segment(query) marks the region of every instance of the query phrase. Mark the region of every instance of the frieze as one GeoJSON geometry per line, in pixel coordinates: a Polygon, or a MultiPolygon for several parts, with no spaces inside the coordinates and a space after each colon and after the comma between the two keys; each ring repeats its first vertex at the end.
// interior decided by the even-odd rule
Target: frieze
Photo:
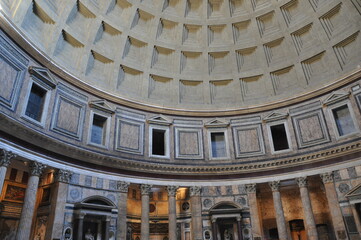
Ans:
{"type": "Polygon", "coordinates": [[[7,151],[3,149],[0,149],[0,167],[8,167],[10,164],[12,159],[16,157],[18,156],[10,151],[7,151]]]}

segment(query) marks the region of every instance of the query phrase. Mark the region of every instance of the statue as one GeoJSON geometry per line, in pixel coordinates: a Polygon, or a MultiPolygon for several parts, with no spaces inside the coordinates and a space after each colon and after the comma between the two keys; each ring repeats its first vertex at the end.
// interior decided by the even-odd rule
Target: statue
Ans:
{"type": "Polygon", "coordinates": [[[85,240],[94,240],[94,237],[90,230],[90,228],[88,228],[87,232],[85,234],[85,240]]]}
{"type": "Polygon", "coordinates": [[[227,228],[224,232],[224,240],[232,240],[233,238],[232,239],[232,234],[230,233],[228,229],[227,228]]]}

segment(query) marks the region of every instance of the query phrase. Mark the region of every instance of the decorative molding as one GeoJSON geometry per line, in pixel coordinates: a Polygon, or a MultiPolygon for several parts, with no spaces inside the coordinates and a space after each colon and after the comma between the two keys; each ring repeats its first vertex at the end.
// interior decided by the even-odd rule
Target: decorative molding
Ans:
{"type": "Polygon", "coordinates": [[[278,181],[275,181],[269,182],[269,186],[271,187],[272,191],[279,191],[280,183],[279,179],[278,181]]]}
{"type": "Polygon", "coordinates": [[[175,196],[176,194],[179,187],[180,186],[167,186],[166,188],[168,192],[168,196],[176,197],[175,196]]]}
{"type": "Polygon", "coordinates": [[[189,187],[190,193],[191,198],[193,196],[200,196],[201,192],[201,187],[199,186],[193,186],[189,187]]]}
{"type": "Polygon", "coordinates": [[[228,127],[230,123],[229,122],[229,121],[222,119],[218,118],[214,118],[216,119],[213,119],[204,123],[204,127],[209,128],[223,128],[228,127]]]}
{"type": "Polygon", "coordinates": [[[71,179],[71,178],[73,174],[71,171],[62,169],[57,169],[55,172],[54,176],[55,180],[56,181],[66,183],[70,183],[71,179]]]}
{"type": "Polygon", "coordinates": [[[150,193],[152,186],[152,185],[147,184],[143,184],[141,185],[140,186],[141,194],[144,195],[148,195],[150,193]]]}
{"type": "Polygon", "coordinates": [[[300,188],[303,187],[307,187],[308,185],[308,181],[307,177],[298,177],[300,178],[296,178],[296,181],[298,185],[300,188]]]}
{"type": "Polygon", "coordinates": [[[42,175],[43,172],[46,167],[47,166],[43,164],[35,161],[30,161],[29,165],[30,175],[33,176],[38,176],[38,177],[42,175]]]}
{"type": "Polygon", "coordinates": [[[0,167],[5,167],[7,168],[10,164],[12,159],[17,157],[18,156],[10,151],[4,150],[5,149],[0,149],[0,167]]]}
{"type": "Polygon", "coordinates": [[[52,88],[55,88],[57,84],[57,82],[48,69],[46,68],[31,66],[28,69],[29,73],[33,76],[40,80],[52,88]]]}
{"type": "Polygon", "coordinates": [[[273,112],[271,113],[265,117],[263,119],[264,122],[270,122],[279,120],[284,119],[285,119],[290,115],[287,113],[281,113],[277,112],[273,112]]]}
{"type": "Polygon", "coordinates": [[[130,183],[128,182],[122,181],[118,181],[117,184],[117,190],[118,190],[123,193],[127,193],[129,188],[130,183]]]}
{"type": "Polygon", "coordinates": [[[168,126],[172,124],[172,120],[162,115],[157,115],[155,116],[154,116],[148,119],[147,122],[150,123],[160,125],[164,125],[168,126]]]}
{"type": "Polygon", "coordinates": [[[21,133],[21,136],[24,141],[34,141],[38,142],[48,150],[57,152],[57,149],[63,149],[64,159],[57,159],[66,162],[66,157],[75,157],[81,161],[85,162],[90,158],[98,161],[104,165],[113,167],[120,166],[122,170],[129,170],[151,174],[174,174],[174,176],[187,174],[200,176],[213,174],[222,175],[250,173],[260,171],[270,171],[278,169],[294,167],[307,164],[321,164],[335,158],[346,157],[352,154],[360,154],[361,150],[361,139],[359,138],[352,142],[338,145],[332,145],[325,149],[311,151],[293,156],[281,158],[270,158],[261,160],[257,162],[237,162],[231,165],[224,165],[217,164],[216,166],[206,165],[197,165],[197,168],[192,165],[179,165],[157,164],[155,165],[147,162],[133,161],[109,154],[103,154],[85,149],[76,145],[65,144],[49,135],[42,134],[29,128],[5,115],[0,114],[0,129],[5,132],[10,133],[21,133]],[[71,155],[66,154],[71,153],[71,155]]]}
{"type": "Polygon", "coordinates": [[[256,193],[256,188],[257,190],[256,185],[257,184],[247,184],[245,185],[247,194],[252,193],[256,193]]]}
{"type": "Polygon", "coordinates": [[[115,112],[110,106],[106,100],[94,100],[89,102],[89,106],[92,108],[94,108],[107,113],[112,114],[115,112]]]}
{"type": "Polygon", "coordinates": [[[323,102],[324,105],[328,106],[341,101],[348,98],[350,94],[350,92],[336,91],[335,91],[326,98],[323,102]]]}
{"type": "Polygon", "coordinates": [[[332,183],[334,182],[333,173],[334,172],[328,172],[326,173],[320,174],[320,176],[324,184],[327,183],[332,183]]]}

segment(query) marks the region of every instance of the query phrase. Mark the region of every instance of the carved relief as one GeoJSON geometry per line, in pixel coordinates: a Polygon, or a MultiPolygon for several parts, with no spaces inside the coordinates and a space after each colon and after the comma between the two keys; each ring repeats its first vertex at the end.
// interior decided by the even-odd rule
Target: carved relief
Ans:
{"type": "Polygon", "coordinates": [[[71,178],[73,173],[72,172],[68,170],[59,169],[55,171],[55,180],[59,182],[70,183],[71,178]]]}
{"type": "Polygon", "coordinates": [[[320,173],[321,180],[322,178],[323,183],[332,183],[333,181],[333,172],[329,172],[321,174],[320,173]]]}
{"type": "Polygon", "coordinates": [[[200,196],[201,191],[201,187],[197,186],[193,186],[189,188],[190,190],[190,196],[200,196]]]}
{"type": "Polygon", "coordinates": [[[177,191],[179,187],[180,186],[167,186],[166,188],[168,192],[168,196],[173,196],[173,197],[175,196],[177,191]]]}
{"type": "Polygon", "coordinates": [[[148,195],[150,193],[152,186],[152,185],[143,184],[140,186],[141,192],[141,194],[144,195],[148,195]]]}
{"type": "Polygon", "coordinates": [[[269,186],[271,187],[272,191],[279,191],[280,183],[280,181],[272,181],[274,182],[269,182],[269,186]]]}

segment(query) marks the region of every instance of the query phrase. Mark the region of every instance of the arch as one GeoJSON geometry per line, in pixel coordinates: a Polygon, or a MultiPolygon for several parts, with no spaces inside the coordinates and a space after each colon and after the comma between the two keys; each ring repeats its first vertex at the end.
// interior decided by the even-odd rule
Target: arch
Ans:
{"type": "Polygon", "coordinates": [[[106,206],[114,208],[117,208],[117,206],[109,199],[105,197],[97,195],[93,196],[91,196],[84,199],[79,203],[82,204],[90,204],[106,206]]]}
{"type": "Polygon", "coordinates": [[[229,201],[224,201],[217,203],[213,205],[210,209],[211,210],[229,209],[240,209],[242,208],[238,203],[229,201]]]}

